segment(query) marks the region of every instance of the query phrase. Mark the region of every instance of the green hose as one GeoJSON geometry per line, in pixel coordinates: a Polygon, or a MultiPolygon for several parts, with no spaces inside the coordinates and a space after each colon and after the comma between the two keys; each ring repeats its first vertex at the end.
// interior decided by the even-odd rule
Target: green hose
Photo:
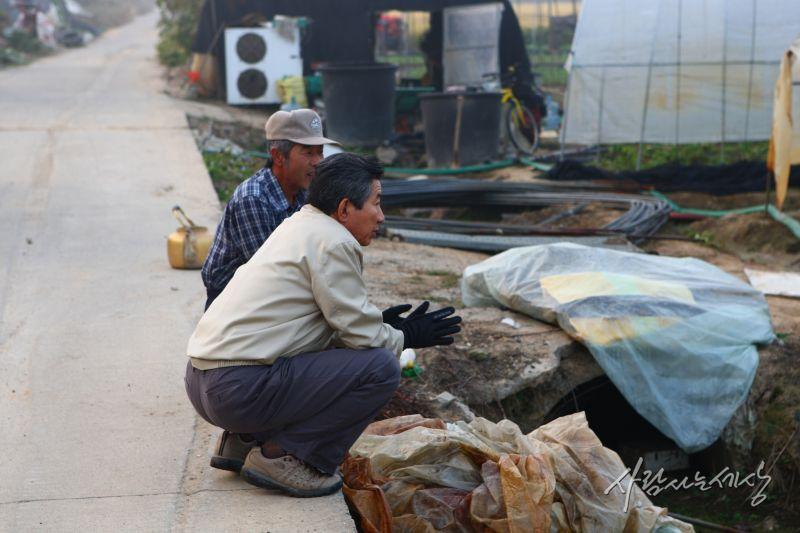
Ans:
{"type": "Polygon", "coordinates": [[[514,165],[517,162],[513,159],[507,159],[491,163],[454,168],[436,168],[432,169],[424,168],[410,168],[388,167],[384,169],[385,173],[389,175],[393,174],[400,175],[414,175],[418,174],[429,175],[454,175],[468,173],[482,172],[504,168],[514,165]]]}
{"type": "Polygon", "coordinates": [[[759,205],[747,207],[728,210],[713,210],[690,208],[685,208],[680,206],[658,191],[652,190],[651,195],[665,202],[669,205],[673,212],[707,217],[712,218],[719,218],[727,215],[746,214],[753,213],[766,210],[764,205],[759,205]]]}
{"type": "Polygon", "coordinates": [[[781,212],[774,206],[770,204],[767,209],[771,217],[775,220],[783,224],[800,240],[800,223],[792,217],[781,212]]]}
{"type": "MultiPolygon", "coordinates": [[[[765,205],[759,205],[729,210],[710,210],[689,208],[685,208],[680,206],[658,191],[652,190],[651,195],[662,200],[667,203],[674,212],[678,213],[702,216],[713,218],[717,218],[729,215],[737,215],[761,212],[765,211],[765,205]]],[[[800,239],[800,222],[790,216],[779,211],[774,205],[770,204],[766,206],[767,213],[776,221],[781,223],[789,229],[796,238],[800,239]]]]}
{"type": "Polygon", "coordinates": [[[484,172],[508,167],[519,163],[541,171],[549,171],[553,165],[537,162],[528,158],[522,158],[518,159],[506,159],[491,163],[455,168],[438,168],[434,169],[420,168],[399,168],[389,167],[385,168],[386,174],[409,175],[417,174],[428,175],[454,175],[466,173],[484,172]]]}
{"type": "Polygon", "coordinates": [[[523,164],[533,168],[540,171],[547,172],[552,169],[553,165],[551,164],[541,163],[528,158],[522,157],[519,161],[523,164]]]}

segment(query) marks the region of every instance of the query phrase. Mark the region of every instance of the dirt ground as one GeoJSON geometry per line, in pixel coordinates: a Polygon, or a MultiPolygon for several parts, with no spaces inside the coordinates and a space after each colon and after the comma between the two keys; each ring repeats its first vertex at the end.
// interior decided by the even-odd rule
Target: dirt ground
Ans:
{"type": "MultiPolygon", "coordinates": [[[[796,271],[800,269],[800,242],[786,226],[774,220],[766,213],[757,212],[748,214],[725,216],[721,218],[709,218],[689,223],[678,224],[674,223],[664,230],[672,229],[697,238],[717,249],[734,255],[763,269],[796,271]]],[[[765,197],[764,193],[747,193],[717,197],[705,194],[689,193],[671,193],[667,196],[681,206],[702,209],[727,210],[764,204],[765,197]]],[[[797,219],[800,218],[800,205],[796,188],[791,190],[783,212],[797,219]]]]}

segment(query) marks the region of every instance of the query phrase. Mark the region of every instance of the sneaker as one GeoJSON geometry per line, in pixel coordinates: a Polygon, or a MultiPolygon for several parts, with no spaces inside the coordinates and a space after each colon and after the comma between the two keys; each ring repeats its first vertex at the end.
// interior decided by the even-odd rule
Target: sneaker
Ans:
{"type": "Polygon", "coordinates": [[[241,473],[246,482],[262,488],[278,489],[297,497],[312,497],[328,495],[340,489],[342,485],[342,479],[338,474],[331,475],[325,474],[290,455],[274,459],[270,459],[263,456],[259,448],[253,448],[247,456],[241,473]]]}
{"type": "Polygon", "coordinates": [[[256,441],[244,441],[239,435],[224,430],[217,440],[214,454],[211,459],[210,465],[215,468],[239,473],[247,455],[253,447],[257,446],[256,441]]]}

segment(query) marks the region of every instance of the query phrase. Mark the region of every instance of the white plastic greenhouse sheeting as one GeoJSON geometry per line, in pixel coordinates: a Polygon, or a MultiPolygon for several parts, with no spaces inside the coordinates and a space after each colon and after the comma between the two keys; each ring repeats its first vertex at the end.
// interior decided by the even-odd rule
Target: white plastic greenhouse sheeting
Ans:
{"type": "Polygon", "coordinates": [[[572,144],[652,143],[687,143],[756,140],[767,140],[770,135],[773,92],[782,54],[800,32],[800,0],[584,0],[568,65],[570,74],[562,141],[572,144]]]}

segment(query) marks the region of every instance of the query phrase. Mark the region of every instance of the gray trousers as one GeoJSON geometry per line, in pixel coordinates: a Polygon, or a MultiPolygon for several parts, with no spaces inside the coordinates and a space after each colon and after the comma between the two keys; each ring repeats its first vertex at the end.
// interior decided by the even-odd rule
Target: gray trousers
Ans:
{"type": "Polygon", "coordinates": [[[399,384],[400,370],[397,358],[391,351],[382,348],[363,350],[335,349],[298,355],[290,358],[280,358],[272,365],[226,367],[202,371],[187,365],[185,383],[189,399],[201,417],[210,423],[234,433],[251,435],[260,442],[274,442],[289,453],[328,474],[334,473],[350,447],[391,397],[399,384]]]}

